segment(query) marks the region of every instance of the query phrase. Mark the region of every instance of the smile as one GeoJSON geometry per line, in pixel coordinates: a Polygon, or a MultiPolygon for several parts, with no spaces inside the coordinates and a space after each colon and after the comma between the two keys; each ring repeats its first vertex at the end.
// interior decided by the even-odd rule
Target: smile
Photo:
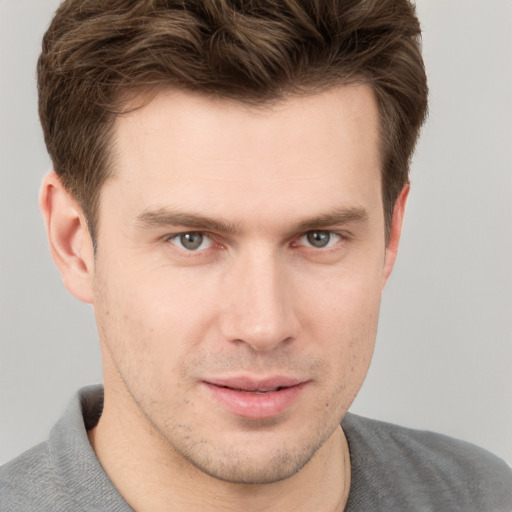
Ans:
{"type": "Polygon", "coordinates": [[[266,419],[278,416],[290,408],[300,397],[309,381],[277,376],[265,379],[238,378],[220,379],[209,379],[201,383],[207,389],[210,395],[222,409],[237,416],[249,419],[266,419]]]}

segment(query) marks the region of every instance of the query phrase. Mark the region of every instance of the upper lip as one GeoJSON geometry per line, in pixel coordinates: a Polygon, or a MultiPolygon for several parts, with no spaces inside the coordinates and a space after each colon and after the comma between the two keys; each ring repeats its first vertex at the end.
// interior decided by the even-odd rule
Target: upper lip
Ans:
{"type": "Polygon", "coordinates": [[[217,386],[229,388],[237,390],[248,391],[269,391],[298,385],[305,382],[307,380],[293,377],[276,375],[277,376],[261,377],[254,377],[244,376],[211,378],[205,379],[204,382],[217,386]]]}

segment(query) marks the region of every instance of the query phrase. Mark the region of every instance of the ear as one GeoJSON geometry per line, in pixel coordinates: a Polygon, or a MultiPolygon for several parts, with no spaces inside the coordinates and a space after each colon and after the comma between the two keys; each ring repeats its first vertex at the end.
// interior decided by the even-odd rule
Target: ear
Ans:
{"type": "Polygon", "coordinates": [[[92,303],[93,299],[92,288],[92,280],[94,268],[94,251],[85,216],[76,201],[63,186],[55,172],[51,172],[44,177],[41,188],[39,202],[40,207],[44,220],[51,254],[61,274],[67,290],[75,297],[83,302],[92,303]]]}
{"type": "Polygon", "coordinates": [[[410,190],[410,185],[406,184],[400,193],[395,203],[391,225],[389,238],[386,249],[383,273],[383,280],[382,287],[384,288],[393,268],[397,255],[398,249],[402,228],[403,220],[407,198],[410,190]]]}

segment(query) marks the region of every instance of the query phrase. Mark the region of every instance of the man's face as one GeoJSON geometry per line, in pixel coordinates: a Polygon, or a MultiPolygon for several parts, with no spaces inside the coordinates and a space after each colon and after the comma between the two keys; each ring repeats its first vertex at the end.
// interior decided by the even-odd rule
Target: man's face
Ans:
{"type": "Polygon", "coordinates": [[[130,417],[145,431],[156,435],[169,452],[216,478],[238,482],[272,482],[296,473],[332,435],[362,384],[373,352],[381,292],[390,264],[386,260],[376,104],[369,87],[347,86],[308,97],[293,98],[264,109],[250,109],[237,104],[179,92],[161,93],[147,105],[120,118],[115,125],[115,175],[103,187],[100,204],[100,219],[94,273],[94,303],[104,358],[106,399],[122,404],[117,413],[130,417]]]}

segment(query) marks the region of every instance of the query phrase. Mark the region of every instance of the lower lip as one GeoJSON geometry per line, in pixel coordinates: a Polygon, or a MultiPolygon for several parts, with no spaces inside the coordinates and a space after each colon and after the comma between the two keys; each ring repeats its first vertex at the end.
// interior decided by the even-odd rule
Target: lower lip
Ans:
{"type": "Polygon", "coordinates": [[[238,416],[250,419],[268,419],[280,415],[296,401],[305,387],[307,382],[277,390],[263,393],[249,392],[219,386],[206,382],[202,382],[205,386],[221,404],[230,412],[238,416]]]}

